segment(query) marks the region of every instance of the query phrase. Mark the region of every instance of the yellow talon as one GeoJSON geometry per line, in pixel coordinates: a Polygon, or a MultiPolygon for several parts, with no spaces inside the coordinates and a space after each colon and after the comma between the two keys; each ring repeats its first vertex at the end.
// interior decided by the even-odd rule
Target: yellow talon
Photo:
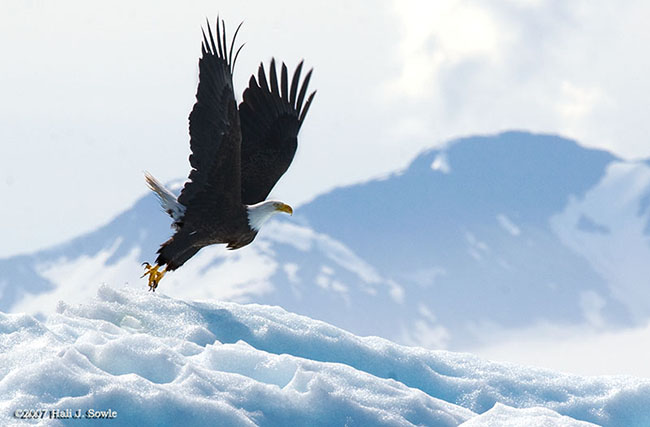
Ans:
{"type": "Polygon", "coordinates": [[[167,271],[165,266],[164,270],[158,271],[159,265],[152,266],[146,262],[142,264],[145,266],[145,273],[140,277],[142,278],[148,275],[148,282],[149,290],[154,292],[158,285],[158,284],[167,271]]]}

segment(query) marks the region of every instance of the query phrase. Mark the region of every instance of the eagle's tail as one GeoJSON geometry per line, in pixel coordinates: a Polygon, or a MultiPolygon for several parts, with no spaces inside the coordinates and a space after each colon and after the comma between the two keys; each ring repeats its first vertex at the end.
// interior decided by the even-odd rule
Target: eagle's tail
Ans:
{"type": "Polygon", "coordinates": [[[148,186],[151,190],[155,192],[158,197],[163,210],[169,214],[174,221],[174,226],[178,227],[182,222],[185,211],[185,206],[179,203],[176,197],[155,178],[149,173],[145,171],[145,179],[148,186]]]}
{"type": "Polygon", "coordinates": [[[162,244],[158,251],[158,256],[156,260],[156,265],[166,265],[166,270],[171,271],[176,269],[181,266],[202,248],[199,246],[192,246],[190,241],[182,234],[177,233],[169,239],[169,240],[162,244]]]}
{"type": "Polygon", "coordinates": [[[167,273],[180,267],[200,250],[202,246],[192,246],[193,241],[190,236],[182,231],[178,231],[169,240],[162,244],[157,252],[158,254],[155,265],[151,265],[147,261],[142,264],[145,268],[145,272],[140,278],[148,276],[148,284],[151,291],[155,291],[160,281],[167,273]]]}

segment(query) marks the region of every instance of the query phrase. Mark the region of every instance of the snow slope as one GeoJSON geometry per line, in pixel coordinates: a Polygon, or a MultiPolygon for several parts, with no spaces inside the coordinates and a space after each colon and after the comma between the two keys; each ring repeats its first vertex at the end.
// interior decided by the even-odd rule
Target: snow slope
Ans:
{"type": "MultiPolygon", "coordinates": [[[[650,426],[650,381],[626,377],[579,377],[513,365],[492,363],[470,355],[405,347],[374,337],[361,338],[330,325],[269,306],[181,301],[153,293],[101,286],[97,298],[80,305],[59,304],[57,312],[42,322],[27,314],[0,314],[0,425],[12,425],[17,410],[42,409],[85,414],[87,410],[115,411],[117,419],[128,425],[248,425],[390,425],[471,426],[505,425],[522,426],[583,426],[590,422],[608,426],[650,426]]],[[[95,425],[96,420],[81,418],[74,425],[95,425]]],[[[65,421],[45,419],[40,424],[56,425],[65,421]]]]}

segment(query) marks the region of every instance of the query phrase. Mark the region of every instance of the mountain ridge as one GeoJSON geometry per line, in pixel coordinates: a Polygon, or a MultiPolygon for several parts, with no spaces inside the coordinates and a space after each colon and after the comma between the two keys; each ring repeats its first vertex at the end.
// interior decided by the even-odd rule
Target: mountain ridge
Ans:
{"type": "MultiPolygon", "coordinates": [[[[296,313],[322,319],[362,335],[380,335],[403,343],[438,348],[464,349],[490,338],[487,332],[529,327],[541,322],[611,329],[637,323],[650,316],[650,307],[634,302],[646,296],[640,286],[624,284],[622,271],[615,266],[602,270],[602,260],[612,256],[609,242],[636,239],[640,256],[628,259],[628,265],[641,279],[645,273],[642,253],[648,248],[644,231],[637,228],[650,225],[650,168],[642,162],[626,162],[607,152],[585,148],[562,137],[508,131],[499,135],[463,138],[418,155],[406,169],[367,182],[333,190],[300,207],[293,219],[270,222],[251,247],[230,253],[215,247],[203,249],[193,262],[165,278],[161,290],[175,296],[280,305],[296,313]],[[598,237],[595,253],[584,252],[590,247],[580,243],[598,237]],[[608,206],[622,206],[623,211],[600,218],[608,206]],[[616,224],[617,218],[625,218],[626,224],[616,224]]],[[[147,195],[102,228],[38,253],[0,260],[1,310],[36,311],[58,298],[91,293],[87,283],[139,286],[140,263],[151,259],[158,246],[171,232],[167,216],[160,211],[153,195],[147,195]]]]}

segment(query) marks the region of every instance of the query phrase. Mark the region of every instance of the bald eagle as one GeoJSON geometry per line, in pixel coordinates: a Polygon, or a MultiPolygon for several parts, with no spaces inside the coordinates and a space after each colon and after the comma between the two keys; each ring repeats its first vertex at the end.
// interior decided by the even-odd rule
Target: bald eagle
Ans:
{"type": "Polygon", "coordinates": [[[286,65],[282,64],[279,79],[274,58],[271,60],[268,78],[262,62],[256,76],[251,76],[248,87],[243,94],[243,101],[237,106],[233,89],[232,74],[237,57],[243,45],[233,54],[238,27],[228,49],[225,23],[217,18],[215,38],[208,21],[207,34],[203,31],[202,56],[199,61],[199,81],[195,103],[189,117],[189,126],[191,154],[189,158],[191,169],[188,180],[177,198],[151,175],[145,172],[145,178],[150,189],[156,193],[164,210],[172,217],[175,234],[159,248],[155,265],[144,264],[150,290],[154,291],[165,273],[179,268],[202,248],[214,244],[226,244],[228,249],[238,249],[251,243],[265,221],[278,212],[293,214],[292,208],[283,202],[265,199],[292,162],[297,148],[297,136],[314,97],[315,91],[306,97],[312,70],[301,81],[302,61],[298,64],[290,81],[286,65]]]}

